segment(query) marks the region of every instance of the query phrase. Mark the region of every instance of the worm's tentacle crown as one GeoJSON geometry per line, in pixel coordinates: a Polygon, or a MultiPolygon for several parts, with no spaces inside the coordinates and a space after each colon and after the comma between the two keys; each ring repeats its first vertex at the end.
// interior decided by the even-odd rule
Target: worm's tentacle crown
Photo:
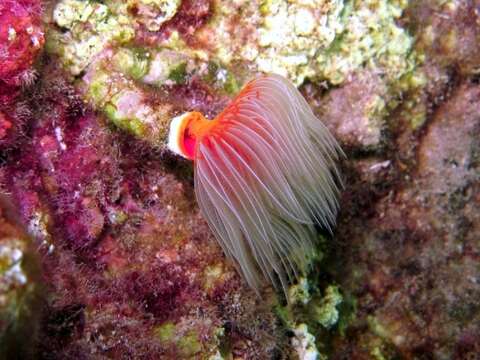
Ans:
{"type": "Polygon", "coordinates": [[[285,292],[288,282],[306,270],[316,242],[315,223],[319,224],[330,231],[335,222],[338,206],[339,187],[341,183],[338,170],[335,164],[342,152],[334,138],[312,111],[298,90],[286,79],[277,75],[269,75],[252,80],[216,119],[209,121],[196,112],[186,114],[173,120],[172,125],[170,148],[195,162],[195,191],[199,205],[215,236],[228,256],[234,259],[237,266],[249,285],[258,292],[265,279],[275,285],[280,284],[285,292]]]}

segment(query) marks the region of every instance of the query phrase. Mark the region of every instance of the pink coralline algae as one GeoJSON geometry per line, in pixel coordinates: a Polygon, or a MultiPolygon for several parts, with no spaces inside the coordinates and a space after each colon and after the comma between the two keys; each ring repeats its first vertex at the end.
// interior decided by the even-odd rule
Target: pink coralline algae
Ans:
{"type": "MultiPolygon", "coordinates": [[[[22,96],[19,96],[17,100],[8,105],[2,106],[0,104],[0,149],[8,149],[14,147],[18,147],[21,142],[20,140],[25,133],[25,128],[28,120],[32,115],[31,109],[29,107],[24,101],[22,96]]],[[[13,94],[15,94],[14,90],[13,94]]]]}
{"type": "Polygon", "coordinates": [[[0,149],[12,145],[23,132],[25,120],[29,113],[22,99],[22,89],[32,84],[35,78],[35,71],[32,66],[44,44],[44,35],[40,16],[42,11],[40,2],[36,0],[29,0],[17,1],[1,0],[0,5],[0,123],[0,149]]]}
{"type": "Polygon", "coordinates": [[[11,120],[10,122],[6,115],[0,112],[0,139],[1,139],[5,138],[8,130],[13,126],[11,120]]]}
{"type": "Polygon", "coordinates": [[[41,10],[41,5],[39,1],[35,0],[25,0],[19,1],[3,0],[0,3],[0,60],[2,64],[0,71],[0,80],[6,84],[11,85],[20,85],[31,81],[32,75],[31,66],[37,54],[42,47],[44,42],[44,36],[40,20],[41,10]]]}
{"type": "MultiPolygon", "coordinates": [[[[23,157],[11,173],[11,182],[26,219],[31,219],[33,209],[28,210],[31,197],[46,197],[59,230],[74,248],[88,247],[97,239],[103,228],[105,221],[104,209],[109,200],[109,192],[113,185],[110,181],[113,181],[116,169],[108,152],[110,143],[108,135],[99,125],[95,116],[89,113],[82,114],[78,104],[74,102],[57,101],[53,98],[59,94],[53,91],[52,98],[42,99],[50,104],[50,108],[33,127],[30,144],[25,147],[23,157]],[[39,186],[41,195],[27,195],[39,186]]],[[[69,88],[63,88],[59,85],[59,91],[68,92],[69,88]]]]}
{"type": "MultiPolygon", "coordinates": [[[[385,1],[354,2],[293,0],[278,2],[187,0],[156,1],[0,0],[0,249],[0,358],[71,359],[296,359],[300,356],[335,359],[476,359],[480,351],[480,253],[480,191],[479,44],[480,1],[385,1]],[[341,165],[345,178],[339,217],[332,239],[324,233],[311,273],[289,289],[290,303],[281,303],[271,288],[262,289],[262,298],[255,296],[222,253],[198,208],[193,187],[193,167],[164,148],[167,128],[172,118],[188,111],[200,111],[213,120],[246,81],[257,75],[260,57],[274,72],[279,58],[300,80],[305,75],[301,58],[260,43],[284,25],[280,17],[300,13],[313,2],[325,23],[320,27],[335,41],[306,58],[323,54],[327,71],[342,72],[344,61],[360,59],[361,63],[349,68],[346,80],[333,85],[318,72],[298,87],[321,120],[328,126],[348,156],[341,165]],[[169,15],[160,21],[153,10],[169,2],[169,15]],[[370,28],[365,35],[345,30],[349,25],[370,28]],[[363,48],[378,36],[384,46],[363,48]],[[336,294],[328,299],[328,289],[336,289],[336,294]]],[[[295,38],[303,49],[304,35],[295,38]]]]}
{"type": "Polygon", "coordinates": [[[7,156],[7,164],[2,167],[4,187],[14,200],[21,219],[35,239],[43,260],[44,277],[50,292],[41,329],[41,338],[37,349],[41,356],[56,358],[90,358],[99,352],[117,359],[125,355],[131,358],[187,358],[202,354],[214,355],[221,341],[226,341],[243,354],[256,353],[269,357],[275,350],[274,339],[282,336],[268,308],[260,310],[253,294],[244,287],[232,267],[228,265],[193,202],[193,190],[188,180],[178,181],[159,160],[164,156],[129,136],[110,131],[102,118],[85,108],[73,89],[55,76],[45,77],[32,96],[32,107],[42,103],[42,109],[29,124],[30,141],[17,151],[7,156]],[[250,337],[255,307],[261,315],[253,326],[261,335],[258,340],[250,337]],[[223,327],[225,322],[235,323],[235,331],[226,332],[223,327]]]}

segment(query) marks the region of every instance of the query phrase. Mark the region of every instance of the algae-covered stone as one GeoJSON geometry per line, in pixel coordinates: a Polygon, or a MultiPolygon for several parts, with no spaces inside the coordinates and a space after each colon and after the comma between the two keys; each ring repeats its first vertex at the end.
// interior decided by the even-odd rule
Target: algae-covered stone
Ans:
{"type": "Polygon", "coordinates": [[[323,297],[318,303],[312,304],[313,313],[315,317],[315,321],[327,329],[331,327],[336,324],[339,318],[339,313],[338,306],[343,302],[343,298],[339,291],[338,287],[332,285],[328,286],[323,297]]]}
{"type": "Polygon", "coordinates": [[[316,81],[326,80],[332,84],[338,85],[346,81],[350,75],[364,68],[378,70],[385,74],[387,82],[393,82],[415,65],[415,57],[412,53],[413,39],[407,32],[396,23],[407,3],[403,1],[390,2],[383,0],[356,1],[348,2],[337,0],[272,0],[257,2],[241,1],[219,3],[218,14],[212,23],[212,27],[204,32],[209,34],[202,37],[216,39],[212,44],[216,50],[215,54],[223,63],[228,64],[237,61],[247,61],[255,64],[258,71],[278,73],[288,77],[299,85],[308,77],[316,81]],[[241,12],[240,24],[232,22],[231,16],[241,12]]]}
{"type": "Polygon", "coordinates": [[[104,113],[112,125],[135,136],[156,144],[161,143],[165,138],[165,134],[170,117],[168,105],[149,101],[148,93],[143,90],[135,80],[144,77],[150,66],[149,55],[139,50],[120,48],[116,51],[110,50],[106,51],[90,65],[79,87],[87,100],[94,108],[104,113]]]}
{"type": "Polygon", "coordinates": [[[305,77],[315,77],[315,69],[312,65],[312,61],[319,49],[326,48],[330,45],[342,28],[340,15],[344,7],[343,2],[335,0],[331,1],[291,2],[275,0],[262,3],[262,18],[258,33],[259,54],[255,60],[260,71],[280,73],[293,79],[295,83],[300,84],[305,77]]]}
{"type": "Polygon", "coordinates": [[[158,339],[160,342],[165,343],[169,343],[173,341],[174,340],[175,332],[175,324],[171,322],[167,322],[163,324],[154,329],[154,334],[158,339]]]}
{"type": "MultiPolygon", "coordinates": [[[[208,329],[205,324],[199,323],[195,324],[195,320],[189,319],[182,319],[182,321],[175,323],[168,321],[161,325],[157,326],[154,330],[154,335],[163,346],[175,349],[176,357],[182,359],[188,359],[197,357],[215,359],[219,352],[218,348],[219,344],[219,339],[223,334],[223,328],[219,328],[210,333],[203,331],[202,333],[202,328],[208,329]]],[[[210,327],[209,331],[213,330],[210,327]]]]}
{"type": "Polygon", "coordinates": [[[321,360],[326,358],[320,354],[315,344],[315,337],[310,333],[309,333],[307,325],[303,323],[292,329],[295,335],[292,339],[292,345],[297,353],[300,360],[321,360]]]}
{"type": "Polygon", "coordinates": [[[140,49],[136,49],[120,48],[115,54],[112,59],[116,69],[126,75],[130,76],[136,80],[141,78],[147,74],[149,70],[150,61],[149,57],[149,53],[140,49]]]}
{"type": "Polygon", "coordinates": [[[53,14],[53,19],[57,25],[66,31],[50,30],[47,40],[47,50],[58,55],[65,68],[73,75],[78,75],[91,63],[94,57],[106,47],[109,43],[116,42],[123,43],[132,39],[134,35],[134,30],[129,19],[124,16],[114,16],[106,5],[93,1],[63,0],[58,3],[55,8],[53,14]]]}
{"type": "MultiPolygon", "coordinates": [[[[53,13],[53,20],[63,31],[53,29],[48,33],[47,47],[50,52],[57,54],[68,71],[74,75],[78,75],[92,62],[93,58],[108,46],[127,43],[135,37],[135,26],[143,25],[150,31],[157,31],[163,23],[174,16],[180,4],[180,0],[130,0],[126,2],[106,2],[71,0],[62,0],[55,7],[53,13]]],[[[120,53],[123,57],[120,61],[133,73],[134,77],[141,77],[146,70],[142,59],[134,59],[135,55],[120,53]]]]}
{"type": "Polygon", "coordinates": [[[149,84],[159,86],[166,84],[169,80],[175,83],[184,83],[187,76],[187,64],[189,60],[188,56],[180,52],[167,49],[161,49],[160,51],[156,52],[152,59],[151,65],[149,70],[142,79],[143,82],[149,84]]]}
{"type": "Polygon", "coordinates": [[[177,343],[177,347],[181,355],[185,357],[190,357],[201,352],[202,350],[202,344],[200,343],[199,336],[200,336],[195,330],[191,330],[179,339],[177,343]]]}
{"type": "Polygon", "coordinates": [[[350,74],[363,66],[372,69],[382,69],[388,82],[394,81],[413,67],[415,58],[410,55],[413,44],[413,38],[402,28],[396,24],[396,19],[401,15],[402,11],[406,6],[406,2],[391,2],[379,0],[370,0],[368,1],[355,1],[348,4],[342,15],[342,31],[326,49],[321,49],[315,59],[320,77],[328,80],[333,84],[339,84],[344,82],[350,74]]]}
{"type": "Polygon", "coordinates": [[[293,305],[297,304],[301,304],[306,305],[311,299],[309,288],[309,284],[307,279],[302,277],[298,281],[298,283],[293,285],[289,287],[288,291],[288,295],[289,303],[293,305]]]}
{"type": "Polygon", "coordinates": [[[24,358],[28,359],[33,357],[34,347],[41,313],[39,306],[41,291],[39,283],[39,265],[35,254],[31,247],[30,240],[19,228],[2,217],[2,211],[0,207],[0,359],[24,358]]]}
{"type": "Polygon", "coordinates": [[[154,121],[151,119],[154,115],[149,107],[145,106],[143,103],[142,97],[140,93],[133,91],[123,91],[113,97],[110,102],[105,107],[105,111],[109,119],[118,127],[140,137],[145,133],[145,122],[150,122],[154,121]]]}
{"type": "MultiPolygon", "coordinates": [[[[157,31],[162,23],[172,18],[175,14],[180,3],[178,0],[130,0],[126,2],[107,1],[103,2],[71,0],[64,0],[57,4],[53,13],[53,21],[65,31],[53,30],[49,32],[49,51],[58,55],[68,70],[74,75],[78,75],[91,63],[94,58],[104,50],[111,47],[116,48],[134,40],[138,26],[143,25],[150,31],[157,31]]],[[[149,71],[148,50],[136,47],[131,49],[124,48],[117,51],[114,61],[121,70],[136,79],[143,77],[149,71]]]]}
{"type": "Polygon", "coordinates": [[[135,16],[137,23],[142,24],[149,31],[158,31],[163,23],[171,19],[176,13],[181,2],[180,0],[128,0],[126,8],[129,9],[135,9],[135,16]]]}

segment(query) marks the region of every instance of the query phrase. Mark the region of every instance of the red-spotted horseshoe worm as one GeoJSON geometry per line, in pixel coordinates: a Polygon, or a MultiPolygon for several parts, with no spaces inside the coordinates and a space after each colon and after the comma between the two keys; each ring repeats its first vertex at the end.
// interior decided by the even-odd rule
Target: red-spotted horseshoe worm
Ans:
{"type": "Polygon", "coordinates": [[[289,282],[305,272],[317,239],[314,224],[319,224],[330,231],[335,222],[337,212],[340,178],[335,162],[342,153],[339,145],[320,120],[316,118],[305,99],[290,81],[278,75],[266,75],[255,79],[248,83],[225,110],[212,120],[208,120],[200,112],[189,112],[172,120],[169,137],[169,149],[195,162],[195,192],[199,206],[211,229],[227,255],[234,259],[237,266],[247,282],[258,293],[265,278],[276,286],[279,282],[285,292],[289,282]]]}

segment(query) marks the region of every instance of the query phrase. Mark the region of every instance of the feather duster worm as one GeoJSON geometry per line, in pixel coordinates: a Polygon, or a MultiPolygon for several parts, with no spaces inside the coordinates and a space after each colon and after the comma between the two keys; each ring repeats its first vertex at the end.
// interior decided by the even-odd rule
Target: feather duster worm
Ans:
{"type": "Polygon", "coordinates": [[[306,270],[309,256],[313,251],[317,236],[314,227],[316,223],[331,231],[336,218],[340,179],[335,163],[341,153],[340,147],[324,125],[317,119],[300,93],[287,79],[277,75],[261,76],[248,83],[228,107],[213,120],[208,120],[198,112],[187,113],[174,119],[171,124],[168,148],[179,154],[194,161],[195,173],[195,191],[200,208],[215,236],[228,256],[232,257],[248,284],[258,293],[265,278],[275,285],[280,284],[285,292],[288,283],[306,270]]]}

